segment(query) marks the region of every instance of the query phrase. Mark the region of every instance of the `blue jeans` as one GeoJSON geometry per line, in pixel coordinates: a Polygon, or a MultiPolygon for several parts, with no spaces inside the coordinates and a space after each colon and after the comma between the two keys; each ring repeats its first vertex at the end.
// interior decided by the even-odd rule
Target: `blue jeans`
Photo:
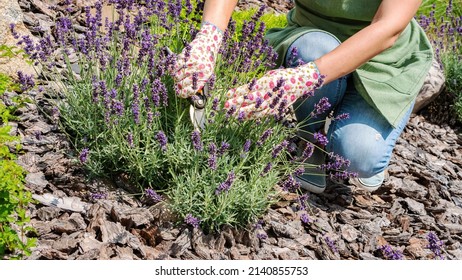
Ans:
{"type": "MultiPolygon", "coordinates": [[[[329,127],[327,134],[329,142],[326,147],[327,152],[333,152],[351,161],[348,171],[357,172],[359,178],[364,185],[375,186],[381,184],[384,179],[383,172],[388,165],[396,142],[409,119],[412,107],[396,128],[390,125],[382,115],[365,101],[354,87],[351,75],[347,75],[325,85],[315,92],[314,96],[302,101],[298,99],[294,106],[297,121],[301,124],[303,138],[310,139],[310,135],[324,126],[324,121],[313,125],[308,124],[317,121],[321,121],[327,117],[329,112],[303,123],[312,111],[316,103],[323,97],[327,97],[335,116],[345,113],[349,113],[349,118],[340,120],[334,120],[329,127]],[[303,131],[310,132],[303,135],[303,131]]],[[[334,49],[340,44],[339,40],[329,33],[320,30],[307,33],[299,38],[290,46],[285,61],[285,67],[296,67],[300,60],[305,62],[313,61],[334,49]],[[293,47],[297,48],[298,55],[293,59],[290,54],[293,47]]]]}

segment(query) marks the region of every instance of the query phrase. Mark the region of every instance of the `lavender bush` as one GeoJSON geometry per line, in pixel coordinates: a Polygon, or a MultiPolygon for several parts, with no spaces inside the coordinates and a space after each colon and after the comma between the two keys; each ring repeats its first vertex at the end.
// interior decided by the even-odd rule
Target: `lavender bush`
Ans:
{"type": "MultiPolygon", "coordinates": [[[[290,173],[300,170],[303,166],[287,156],[292,150],[287,140],[295,136],[296,128],[289,128],[284,121],[286,112],[280,112],[280,116],[267,118],[259,121],[246,121],[231,116],[232,112],[224,110],[225,94],[231,87],[247,83],[258,77],[273,65],[276,55],[264,40],[265,24],[259,20],[263,13],[262,8],[243,24],[242,32],[235,34],[236,23],[231,21],[224,35],[224,40],[216,68],[216,75],[209,80],[210,94],[206,109],[206,126],[202,132],[195,131],[188,115],[189,102],[176,96],[169,70],[176,58],[167,48],[178,54],[198,32],[203,3],[186,0],[169,1],[161,0],[147,0],[140,4],[133,0],[109,0],[108,4],[115,8],[113,19],[102,18],[103,2],[97,2],[93,13],[89,7],[85,9],[86,32],[77,33],[65,10],[57,20],[55,41],[52,36],[46,36],[36,43],[23,36],[21,41],[27,54],[38,64],[43,66],[45,75],[58,91],[53,95],[63,97],[57,104],[52,117],[59,121],[72,140],[78,153],[77,158],[93,175],[110,177],[125,174],[145,195],[145,200],[151,204],[167,197],[172,208],[182,221],[192,226],[215,230],[224,224],[245,226],[255,221],[279,196],[274,186],[280,183],[285,191],[297,191],[298,187],[290,173]]],[[[33,86],[28,77],[23,76],[24,90],[33,86]]],[[[66,5],[68,1],[61,1],[60,5],[66,5]]],[[[337,174],[347,174],[339,169],[337,174]]]]}
{"type": "MultiPolygon", "coordinates": [[[[419,16],[417,16],[417,20],[424,29],[432,44],[435,52],[435,55],[444,70],[446,78],[446,89],[443,94],[444,99],[449,100],[448,105],[450,106],[449,110],[455,117],[460,122],[462,122],[462,85],[461,81],[462,75],[462,7],[452,0],[428,0],[422,5],[419,16]]],[[[442,110],[448,110],[447,108],[442,110]]]]}

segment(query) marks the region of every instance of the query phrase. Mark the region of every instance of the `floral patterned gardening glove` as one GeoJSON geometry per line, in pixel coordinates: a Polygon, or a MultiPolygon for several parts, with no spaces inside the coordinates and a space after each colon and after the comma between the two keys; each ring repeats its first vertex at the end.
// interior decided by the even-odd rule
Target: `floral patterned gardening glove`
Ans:
{"type": "Polygon", "coordinates": [[[306,64],[293,68],[271,70],[261,78],[248,84],[228,91],[227,96],[228,99],[225,104],[225,109],[239,119],[256,119],[271,115],[282,117],[288,107],[294,103],[299,98],[303,96],[312,96],[314,91],[322,86],[323,80],[314,62],[308,62],[306,64]]]}
{"type": "Polygon", "coordinates": [[[203,22],[200,30],[193,41],[182,52],[178,57],[174,66],[173,73],[176,85],[176,91],[178,95],[183,98],[187,98],[196,94],[198,90],[202,89],[214,71],[215,64],[218,52],[221,46],[223,35],[223,31],[222,31],[214,25],[208,22],[203,22]]]}

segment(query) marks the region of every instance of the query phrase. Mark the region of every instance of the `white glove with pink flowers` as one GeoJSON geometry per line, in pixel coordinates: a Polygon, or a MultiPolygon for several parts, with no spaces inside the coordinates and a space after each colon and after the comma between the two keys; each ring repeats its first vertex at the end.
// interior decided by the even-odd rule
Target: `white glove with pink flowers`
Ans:
{"type": "Polygon", "coordinates": [[[261,78],[253,82],[228,91],[227,96],[228,99],[225,104],[225,109],[230,110],[232,114],[240,119],[256,119],[265,117],[270,115],[279,116],[285,113],[286,109],[296,101],[299,97],[312,95],[314,90],[322,86],[323,81],[317,67],[313,61],[306,64],[293,68],[271,70],[261,78]]]}
{"type": "Polygon", "coordinates": [[[176,91],[178,95],[183,98],[187,98],[197,94],[198,91],[203,88],[207,81],[213,73],[219,49],[220,49],[223,37],[223,32],[217,27],[211,23],[207,22],[203,22],[200,30],[197,34],[195,38],[188,47],[184,48],[182,52],[178,57],[174,66],[173,74],[176,85],[176,91]]]}

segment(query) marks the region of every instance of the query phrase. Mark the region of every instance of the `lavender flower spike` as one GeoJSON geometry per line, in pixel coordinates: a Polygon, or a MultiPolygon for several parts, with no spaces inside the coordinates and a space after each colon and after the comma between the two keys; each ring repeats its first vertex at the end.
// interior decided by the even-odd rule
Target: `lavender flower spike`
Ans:
{"type": "Polygon", "coordinates": [[[427,247],[429,249],[435,254],[435,258],[444,259],[444,257],[442,254],[442,247],[444,243],[442,242],[434,232],[429,232],[427,236],[427,239],[429,243],[427,247]]]}
{"type": "Polygon", "coordinates": [[[155,192],[153,189],[149,188],[145,190],[145,196],[154,204],[163,200],[163,197],[155,192]]]}
{"type": "Polygon", "coordinates": [[[88,159],[89,150],[88,148],[84,148],[80,153],[79,158],[80,161],[83,165],[88,159]]]}
{"type": "Polygon", "coordinates": [[[330,236],[325,236],[325,238],[324,239],[326,243],[332,251],[333,252],[335,253],[339,251],[338,250],[336,246],[334,241],[333,240],[328,237],[330,236]]]}
{"type": "Polygon", "coordinates": [[[162,151],[165,152],[167,149],[167,137],[163,131],[159,131],[156,135],[156,139],[158,142],[160,146],[162,151]]]}
{"type": "Polygon", "coordinates": [[[218,186],[215,192],[217,195],[222,193],[223,192],[227,192],[230,190],[231,186],[235,179],[235,175],[233,171],[231,171],[228,175],[227,179],[222,183],[218,186]]]}
{"type": "Polygon", "coordinates": [[[310,116],[314,118],[327,111],[331,106],[332,105],[328,102],[328,98],[324,97],[319,100],[319,101],[315,106],[314,110],[311,112],[310,116]]]}
{"type": "Polygon", "coordinates": [[[208,164],[210,169],[212,170],[216,170],[217,168],[217,147],[215,143],[210,143],[209,146],[209,153],[208,164]]]}
{"type": "Polygon", "coordinates": [[[194,228],[198,228],[200,224],[201,220],[200,219],[193,216],[191,215],[193,214],[187,214],[184,220],[185,223],[194,227],[194,228]]]}
{"type": "Polygon", "coordinates": [[[379,248],[386,259],[391,260],[402,260],[403,258],[403,257],[402,253],[398,250],[393,249],[390,245],[386,244],[387,245],[384,245],[379,248]]]}
{"type": "Polygon", "coordinates": [[[191,139],[193,144],[194,149],[197,151],[202,151],[203,149],[203,145],[201,139],[200,133],[197,131],[193,131],[191,135],[191,139]]]}

